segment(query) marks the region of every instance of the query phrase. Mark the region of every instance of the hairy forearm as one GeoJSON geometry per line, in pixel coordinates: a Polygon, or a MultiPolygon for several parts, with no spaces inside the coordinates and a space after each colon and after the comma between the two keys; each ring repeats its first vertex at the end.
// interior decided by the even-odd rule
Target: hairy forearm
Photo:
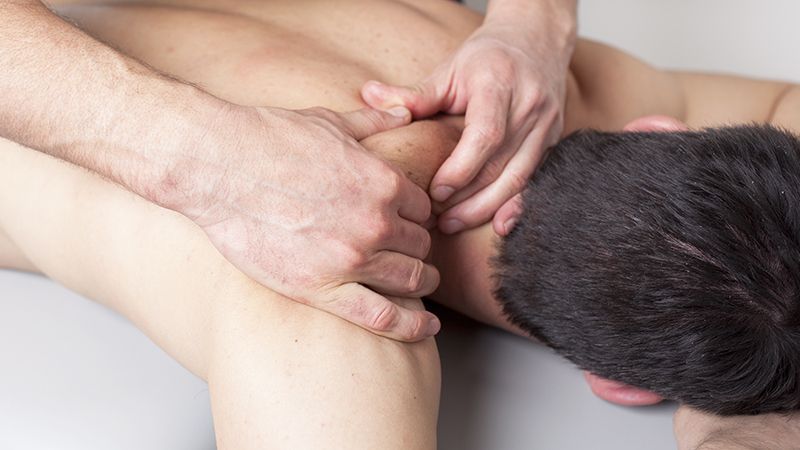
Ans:
{"type": "Polygon", "coordinates": [[[181,160],[191,159],[192,143],[202,135],[206,122],[223,103],[193,87],[168,78],[98,42],[51,12],[40,1],[11,1],[0,4],[0,65],[4,68],[0,73],[0,136],[7,138],[94,171],[153,201],[158,199],[160,186],[167,182],[171,167],[181,160]]]}
{"type": "Polygon", "coordinates": [[[575,44],[577,24],[577,0],[492,0],[488,3],[486,21],[519,22],[526,24],[525,28],[532,29],[539,27],[547,27],[548,32],[571,46],[575,44]]]}

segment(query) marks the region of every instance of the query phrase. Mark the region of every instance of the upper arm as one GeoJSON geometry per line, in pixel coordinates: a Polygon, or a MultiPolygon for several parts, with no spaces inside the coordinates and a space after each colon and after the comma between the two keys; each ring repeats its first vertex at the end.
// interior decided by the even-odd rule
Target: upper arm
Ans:
{"type": "Polygon", "coordinates": [[[788,128],[798,128],[798,104],[800,95],[796,88],[785,96],[789,83],[726,75],[681,72],[660,70],[631,55],[603,44],[582,40],[578,44],[571,66],[571,92],[567,100],[567,116],[566,131],[587,127],[604,130],[619,130],[631,120],[648,115],[665,115],[677,118],[694,128],[740,123],[762,123],[771,121],[788,128]]]}
{"type": "Polygon", "coordinates": [[[771,115],[769,119],[770,123],[792,131],[796,133],[800,133],[800,85],[790,85],[785,89],[777,99],[773,107],[771,115]]]}
{"type": "Polygon", "coordinates": [[[5,234],[4,234],[0,228],[0,269],[5,268],[32,271],[36,271],[36,269],[33,265],[5,234]]]}
{"type": "Polygon", "coordinates": [[[736,76],[686,73],[675,73],[683,88],[686,104],[686,122],[692,127],[718,126],[739,123],[762,123],[770,121],[777,99],[786,91],[788,84],[779,82],[754,79],[736,76]]]}

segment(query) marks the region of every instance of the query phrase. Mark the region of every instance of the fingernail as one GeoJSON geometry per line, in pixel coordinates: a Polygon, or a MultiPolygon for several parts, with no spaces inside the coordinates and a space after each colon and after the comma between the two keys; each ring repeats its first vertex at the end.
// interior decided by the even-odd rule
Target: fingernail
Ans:
{"type": "Polygon", "coordinates": [[[517,217],[509,219],[504,223],[504,231],[505,235],[508,235],[513,229],[517,223],[517,217]]]}
{"type": "Polygon", "coordinates": [[[457,219],[449,219],[440,224],[439,229],[443,232],[447,234],[453,234],[459,232],[465,228],[465,224],[457,219]]]}
{"type": "Polygon", "coordinates": [[[441,323],[438,318],[435,317],[428,323],[426,331],[426,336],[430,337],[434,336],[440,332],[441,328],[441,323]]]}
{"type": "Polygon", "coordinates": [[[432,190],[432,194],[433,200],[440,202],[446,201],[455,191],[452,187],[448,186],[437,186],[432,190]]]}
{"type": "Polygon", "coordinates": [[[393,116],[400,118],[405,118],[409,116],[410,116],[410,112],[406,107],[402,106],[396,106],[391,108],[386,111],[387,112],[393,116]]]}

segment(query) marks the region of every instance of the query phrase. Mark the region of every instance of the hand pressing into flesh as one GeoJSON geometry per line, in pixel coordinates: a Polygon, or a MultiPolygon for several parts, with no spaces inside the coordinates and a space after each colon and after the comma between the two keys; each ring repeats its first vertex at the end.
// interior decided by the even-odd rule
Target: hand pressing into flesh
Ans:
{"type": "Polygon", "coordinates": [[[329,312],[376,333],[396,339],[414,341],[436,334],[440,323],[431,313],[401,308],[381,294],[416,298],[434,292],[440,278],[435,268],[422,262],[430,249],[430,234],[420,225],[430,217],[430,202],[427,194],[396,169],[364,150],[357,140],[408,123],[411,114],[403,107],[390,113],[368,109],[342,114],[319,108],[300,111],[236,108],[221,114],[208,136],[224,136],[231,141],[202,142],[203,147],[218,143],[224,157],[202,155],[187,167],[177,166],[173,172],[183,195],[159,202],[188,216],[203,229],[217,249],[235,266],[259,282],[291,298],[329,312]]]}
{"type": "Polygon", "coordinates": [[[453,233],[482,224],[494,217],[494,229],[504,236],[520,211],[520,194],[547,147],[554,143],[562,130],[567,68],[574,44],[574,2],[526,2],[496,0],[491,2],[484,24],[474,32],[450,58],[437,67],[429,77],[410,87],[387,86],[376,81],[367,82],[362,89],[362,97],[371,106],[380,109],[402,104],[410,109],[416,119],[440,113],[465,114],[465,129],[458,145],[433,178],[430,193],[433,200],[453,205],[438,218],[439,229],[446,233],[453,233]]]}
{"type": "Polygon", "coordinates": [[[221,254],[246,275],[281,294],[332,313],[379,334],[402,340],[418,340],[436,333],[440,324],[432,314],[400,307],[383,296],[418,297],[433,292],[438,283],[438,271],[422,262],[430,247],[430,234],[420,225],[429,218],[431,207],[427,194],[398,171],[365,150],[357,140],[410,122],[411,114],[402,106],[392,114],[368,109],[343,114],[321,109],[299,111],[245,107],[229,103],[193,86],[161,74],[94,39],[55,15],[42,1],[0,1],[0,61],[8,68],[0,77],[0,136],[93,171],[150,201],[188,217],[201,227],[221,254]],[[52,102],[53,88],[64,101],[52,102]],[[57,73],[47,67],[60,67],[57,73]]]}

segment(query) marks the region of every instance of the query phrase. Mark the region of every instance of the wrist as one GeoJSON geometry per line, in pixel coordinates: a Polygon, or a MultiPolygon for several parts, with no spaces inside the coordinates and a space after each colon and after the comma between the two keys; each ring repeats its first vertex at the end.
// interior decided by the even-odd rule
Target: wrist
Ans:
{"type": "Polygon", "coordinates": [[[172,94],[181,99],[162,112],[154,123],[163,129],[150,134],[155,138],[147,146],[152,153],[146,157],[148,168],[139,172],[143,176],[136,181],[143,197],[161,206],[181,213],[194,220],[207,211],[221,193],[217,190],[222,178],[230,174],[228,162],[237,142],[241,139],[236,128],[248,119],[249,109],[226,102],[188,85],[177,86],[172,94]]]}
{"type": "Polygon", "coordinates": [[[563,55],[568,63],[577,40],[577,0],[491,0],[488,5],[487,12],[484,22],[485,26],[504,28],[510,32],[525,39],[527,45],[534,45],[538,42],[545,40],[550,48],[555,50],[563,55]]]}

